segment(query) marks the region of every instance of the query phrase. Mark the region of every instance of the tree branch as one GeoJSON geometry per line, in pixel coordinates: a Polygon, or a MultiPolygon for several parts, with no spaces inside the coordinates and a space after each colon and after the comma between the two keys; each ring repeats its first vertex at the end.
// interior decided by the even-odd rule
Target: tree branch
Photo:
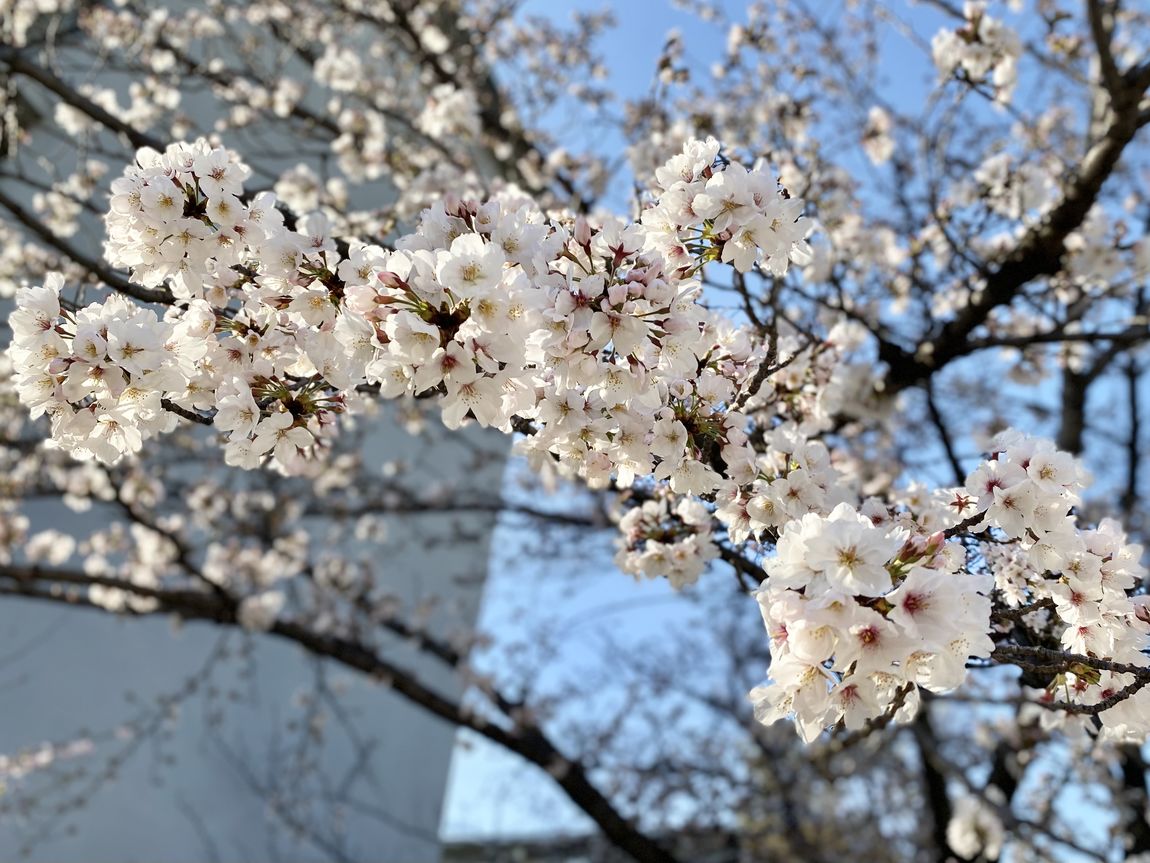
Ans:
{"type": "MultiPolygon", "coordinates": [[[[1067,182],[1061,199],[1042,221],[1031,227],[996,269],[985,277],[985,283],[962,309],[931,338],[925,339],[913,356],[908,354],[893,362],[886,383],[887,391],[896,391],[919,383],[952,360],[967,353],[970,334],[986,321],[995,308],[1011,303],[1025,285],[1036,278],[1056,274],[1061,268],[1067,237],[1080,226],[1142,124],[1138,111],[1143,75],[1126,75],[1127,86],[1113,103],[1113,115],[1105,132],[1087,151],[1078,170],[1067,182]]],[[[1150,78],[1150,67],[1145,77],[1150,78]]]]}
{"type": "Polygon", "coordinates": [[[123,121],[80,93],[62,79],[49,70],[30,61],[16,48],[0,46],[0,62],[6,64],[12,72],[32,79],[56,95],[65,102],[107,128],[123,136],[137,149],[147,147],[160,151],[164,151],[165,143],[159,139],[137,129],[123,121]]]}
{"type": "Polygon", "coordinates": [[[1104,7],[1102,0],[1086,0],[1086,8],[1091,34],[1099,60],[1102,85],[1113,101],[1119,98],[1123,88],[1123,82],[1112,52],[1112,18],[1104,7]]]}
{"type": "MultiPolygon", "coordinates": [[[[591,781],[583,763],[566,758],[539,727],[517,710],[506,728],[441,694],[363,644],[335,635],[319,632],[293,620],[278,620],[268,632],[273,636],[295,644],[314,655],[326,658],[371,677],[438,718],[473,731],[548,772],[576,806],[589,816],[612,843],[641,863],[676,863],[676,858],[624,817],[591,781]]],[[[0,578],[9,582],[11,587],[0,586],[0,593],[95,608],[88,599],[58,590],[45,590],[36,586],[44,582],[83,585],[100,584],[154,600],[158,604],[152,612],[129,612],[135,616],[174,614],[185,620],[199,620],[227,626],[238,626],[238,601],[208,592],[144,587],[125,580],[36,567],[0,566],[0,578]]]]}
{"type": "Polygon", "coordinates": [[[119,273],[102,262],[86,254],[55,234],[33,214],[13,199],[0,186],[0,205],[11,214],[13,218],[44,243],[86,270],[114,290],[146,303],[171,304],[176,300],[168,288],[148,288],[131,282],[119,273]]]}

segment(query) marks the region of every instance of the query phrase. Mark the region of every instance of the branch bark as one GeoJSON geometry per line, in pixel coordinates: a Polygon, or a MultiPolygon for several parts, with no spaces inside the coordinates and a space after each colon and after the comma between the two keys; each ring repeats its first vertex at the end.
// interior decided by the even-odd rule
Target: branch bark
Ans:
{"type": "MultiPolygon", "coordinates": [[[[676,858],[622,814],[592,782],[584,765],[566,757],[538,725],[528,721],[518,711],[504,726],[443,695],[365,645],[339,636],[318,632],[297,621],[280,620],[268,632],[272,636],[295,644],[313,655],[329,659],[373,678],[434,716],[452,724],[469,729],[548,772],[573,803],[595,822],[604,835],[618,848],[640,863],[676,863],[676,858]]],[[[97,609],[88,599],[59,588],[59,584],[81,586],[97,584],[120,589],[156,601],[155,611],[133,613],[137,616],[172,613],[185,620],[199,620],[223,626],[238,626],[238,603],[230,597],[199,591],[142,587],[121,579],[51,569],[0,565],[0,593],[97,609]],[[55,590],[46,586],[56,582],[55,590]]],[[[496,703],[515,704],[512,700],[493,699],[496,703]]]]}
{"type": "Polygon", "coordinates": [[[1123,76],[1122,98],[1112,100],[1110,121],[1104,133],[1087,151],[1077,172],[1068,180],[1060,200],[1043,220],[1030,228],[997,268],[985,275],[984,283],[963,308],[932,337],[925,339],[914,354],[904,351],[886,358],[891,368],[886,380],[887,391],[897,391],[920,383],[951,361],[972,351],[970,335],[988,319],[994,309],[1011,303],[1026,284],[1039,277],[1053,275],[1061,269],[1067,237],[1080,226],[1120,161],[1122,154],[1146,121],[1140,116],[1139,105],[1150,71],[1143,75],[1139,66],[1123,76]]]}
{"type": "Polygon", "coordinates": [[[118,272],[97,259],[88,255],[55,234],[33,214],[12,198],[0,186],[0,207],[8,211],[14,219],[41,241],[78,265],[114,290],[146,303],[171,304],[176,300],[168,288],[150,288],[133,283],[118,272]]]}
{"type": "Polygon", "coordinates": [[[18,49],[11,47],[0,47],[0,63],[4,63],[14,73],[35,81],[70,105],[105,127],[123,136],[137,149],[147,147],[162,151],[166,144],[159,139],[137,129],[123,121],[80,93],[53,72],[28,60],[18,49]]]}

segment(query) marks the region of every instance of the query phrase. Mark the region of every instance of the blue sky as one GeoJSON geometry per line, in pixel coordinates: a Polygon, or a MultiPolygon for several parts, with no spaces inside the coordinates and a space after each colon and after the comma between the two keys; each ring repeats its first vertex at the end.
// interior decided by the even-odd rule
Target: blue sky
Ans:
{"type": "MultiPolygon", "coordinates": [[[[598,628],[625,619],[632,636],[641,631],[653,632],[674,618],[680,604],[664,583],[638,583],[611,568],[611,533],[596,534],[584,559],[592,561],[581,581],[582,589],[572,596],[569,578],[550,580],[539,575],[537,562],[518,563],[505,550],[516,546],[515,528],[504,525],[496,535],[481,626],[503,634],[521,627],[513,617],[525,590],[532,591],[532,602],[539,608],[560,607],[573,624],[570,633],[570,657],[557,663],[577,663],[586,658],[589,643],[598,628]]],[[[594,826],[570,804],[552,781],[518,758],[465,733],[454,757],[441,829],[446,837],[500,836],[587,831],[594,826]]],[[[692,31],[692,50],[714,57],[721,51],[725,37],[714,28],[698,29],[698,18],[675,9],[668,0],[629,0],[610,4],[618,23],[600,43],[609,69],[609,86],[623,97],[637,97],[649,88],[666,32],[675,27],[692,31]]],[[[572,11],[603,8],[605,4],[563,0],[527,0],[524,13],[566,19],[572,11]]],[[[612,129],[576,129],[580,145],[593,138],[604,153],[620,153],[624,138],[612,129]]],[[[569,118],[556,109],[552,131],[561,138],[570,132],[569,118]]],[[[622,184],[623,193],[609,204],[623,208],[629,195],[628,185],[622,184]]]]}
{"type": "MultiPolygon", "coordinates": [[[[523,561],[515,552],[519,538],[514,527],[504,526],[496,536],[483,624],[493,632],[504,634],[523,629],[516,612],[526,604],[572,622],[560,653],[550,659],[555,668],[580,666],[605,635],[625,623],[628,635],[637,639],[686,624],[691,610],[662,583],[637,583],[613,570],[610,562],[612,533],[604,533],[584,541],[580,563],[570,564],[580,587],[573,590],[571,578],[549,578],[550,561],[523,561]]],[[[507,836],[583,831],[592,828],[547,777],[515,758],[465,734],[455,756],[442,825],[446,837],[507,836]]],[[[685,35],[687,64],[703,73],[724,51],[726,32],[674,7],[671,0],[618,0],[610,4],[560,0],[526,0],[524,12],[564,19],[576,10],[584,11],[611,6],[618,23],[599,43],[608,67],[608,86],[624,100],[648,93],[666,34],[675,28],[685,35]]],[[[918,48],[890,31],[880,49],[879,76],[874,85],[888,103],[913,112],[937,82],[935,71],[922,47],[945,21],[935,9],[894,1],[889,5],[920,39],[918,48]]],[[[557,105],[549,121],[553,134],[577,147],[590,144],[603,153],[618,154],[626,142],[612,129],[585,125],[557,105]]],[[[833,20],[843,9],[843,0],[807,0],[807,5],[833,20]]],[[[617,195],[608,195],[603,204],[622,210],[631,197],[630,183],[624,178],[617,195]]],[[[874,169],[859,153],[844,164],[856,172],[865,186],[874,169]]],[[[1043,81],[1023,78],[1018,90],[1020,100],[1043,86],[1043,81]]],[[[730,16],[741,19],[741,3],[730,2],[725,6],[730,16]]],[[[961,454],[976,456],[968,440],[961,454]]],[[[1015,17],[997,7],[993,12],[1010,20],[1015,17]]],[[[949,476],[935,478],[949,483],[949,476]]]]}
{"type": "MultiPolygon", "coordinates": [[[[505,524],[495,538],[482,626],[503,636],[522,628],[515,614],[528,590],[535,608],[562,609],[561,615],[573,622],[566,648],[570,655],[552,658],[553,667],[579,666],[605,633],[625,622],[629,637],[637,640],[684,623],[692,610],[662,582],[636,583],[613,569],[610,562],[612,532],[602,533],[584,541],[579,590],[572,590],[572,578],[549,578],[538,560],[524,564],[515,558],[516,528],[505,524]]],[[[505,836],[587,830],[591,827],[549,779],[519,759],[466,734],[455,755],[442,824],[443,834],[450,837],[505,836]]],[[[705,70],[724,53],[726,30],[700,22],[697,17],[675,8],[670,0],[618,0],[610,5],[618,24],[599,42],[609,70],[608,85],[622,98],[639,98],[649,90],[667,33],[676,28],[686,37],[686,60],[694,69],[705,70]]],[[[887,54],[888,98],[898,104],[919,96],[933,79],[933,72],[916,53],[910,75],[907,54],[887,54]]],[[[566,19],[572,11],[604,8],[604,4],[565,0],[527,0],[524,13],[566,19]]],[[[576,144],[592,142],[608,155],[620,152],[625,143],[620,133],[608,128],[575,127],[576,144]]],[[[561,141],[572,132],[571,118],[557,107],[551,128],[561,141]]],[[[625,207],[630,195],[629,182],[620,182],[620,195],[608,197],[607,206],[625,207]]],[[[932,13],[920,10],[922,32],[933,33],[939,19],[932,13]]],[[[829,16],[838,2],[825,2],[829,16]]],[[[737,11],[741,4],[729,3],[727,9],[737,11]]]]}

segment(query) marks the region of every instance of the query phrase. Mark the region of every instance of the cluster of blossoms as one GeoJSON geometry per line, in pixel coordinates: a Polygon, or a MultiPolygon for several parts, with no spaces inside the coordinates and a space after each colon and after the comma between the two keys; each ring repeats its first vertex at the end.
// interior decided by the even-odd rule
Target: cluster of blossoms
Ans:
{"type": "MultiPolygon", "coordinates": [[[[1052,650],[1142,669],[1150,665],[1144,652],[1150,636],[1150,602],[1131,593],[1144,577],[1141,546],[1129,544],[1115,522],[1105,521],[1096,529],[1081,529],[1071,511],[1087,478],[1075,459],[1047,442],[1007,431],[995,439],[995,453],[969,475],[965,487],[931,494],[909,493],[902,513],[869,499],[860,510],[844,501],[825,514],[826,498],[803,481],[808,515],[783,513],[776,555],[764,565],[769,578],[757,594],[771,641],[771,683],[752,692],[757,714],[764,723],[792,716],[801,736],[809,741],[831,726],[853,729],[889,711],[902,720],[917,711],[918,687],[940,693],[963,683],[968,660],[994,652],[991,594],[1025,618],[1033,637],[1052,650]],[[964,531],[987,539],[968,550],[946,536],[964,531]]],[[[1105,735],[1122,740],[1143,740],[1150,731],[1144,682],[1131,671],[1100,670],[1082,661],[1034,696],[1037,704],[1068,702],[1090,706],[1111,698],[1115,704],[1099,713],[1105,735]]],[[[1043,711],[1042,722],[1049,726],[1072,723],[1065,712],[1043,711]]],[[[1079,716],[1078,727],[1085,730],[1088,719],[1079,716]]]]}
{"type": "MultiPolygon", "coordinates": [[[[995,440],[999,451],[970,475],[965,492],[956,494],[956,505],[964,505],[983,520],[974,529],[996,528],[1012,541],[1016,551],[1009,556],[999,551],[994,569],[1000,593],[1015,606],[1042,605],[1031,616],[1035,628],[1046,633],[1050,644],[1081,656],[1099,657],[1131,666],[1150,667],[1150,659],[1144,653],[1150,633],[1150,597],[1129,595],[1145,576],[1140,545],[1129,543],[1117,523],[1108,519],[1095,529],[1081,529],[1070,511],[1088,479],[1074,458],[1041,440],[1006,433],[995,440]]],[[[1081,665],[1078,671],[1062,675],[1039,698],[1047,702],[1061,699],[1084,705],[1096,704],[1130,687],[1130,696],[1099,715],[1106,733],[1119,739],[1142,740],[1150,730],[1150,693],[1136,685],[1131,672],[1098,671],[1081,665]]],[[[1048,713],[1048,722],[1066,722],[1065,714],[1048,713]]]]}
{"type": "Polygon", "coordinates": [[[1007,151],[990,156],[975,169],[970,179],[957,183],[948,197],[954,203],[960,206],[978,205],[987,207],[993,212],[1013,220],[1032,220],[1041,216],[1056,199],[1057,187],[1053,180],[1051,166],[1038,164],[1031,160],[1023,161],[1007,151]]]}
{"type": "Polygon", "coordinates": [[[737,163],[715,171],[712,167],[719,155],[719,143],[712,138],[704,142],[693,141],[655,172],[653,189],[659,197],[658,205],[643,212],[641,219],[650,244],[660,249],[670,264],[692,266],[701,253],[703,261],[717,259],[731,264],[742,273],[757,265],[777,277],[786,274],[789,263],[808,264],[812,253],[806,239],[814,225],[802,215],[804,203],[780,190],[771,175],[762,170],[748,171],[737,163]]]}
{"type": "Polygon", "coordinates": [[[146,148],[138,151],[136,161],[111,186],[110,211],[106,218],[105,256],[112,265],[130,269],[133,279],[146,287],[169,283],[175,297],[185,299],[202,296],[206,285],[217,290],[216,305],[224,304],[218,292],[236,276],[230,269],[267,250],[263,245],[280,237],[283,219],[274,208],[275,197],[263,192],[249,204],[242,202],[243,184],[251,170],[227,149],[210,147],[202,140],[191,145],[175,144],[162,153],[146,148]]]}
{"type": "Polygon", "coordinates": [[[56,236],[65,237],[73,235],[78,229],[78,217],[83,208],[83,202],[92,196],[98,187],[99,182],[108,170],[106,163],[91,158],[80,165],[78,170],[64,179],[56,182],[46,191],[36,193],[33,199],[33,207],[56,236]]]}
{"type": "Polygon", "coordinates": [[[1022,48],[1018,35],[1001,21],[986,14],[986,4],[980,0],[967,0],[964,6],[965,25],[956,30],[942,29],[933,37],[931,45],[934,62],[943,78],[948,78],[960,70],[971,83],[980,84],[989,79],[995,90],[995,100],[1005,103],[1009,101],[1017,80],[1017,64],[1022,48]]]}
{"type": "Polygon", "coordinates": [[[773,683],[752,692],[759,720],[769,723],[791,715],[803,740],[812,740],[828,727],[840,725],[853,731],[895,706],[909,716],[917,709],[919,685],[933,692],[952,689],[964,682],[968,658],[987,655],[994,647],[989,637],[992,579],[960,571],[966,558],[960,545],[945,542],[942,533],[914,536],[902,526],[879,523],[843,502],[826,517],[813,513],[787,523],[777,543],[777,555],[767,563],[768,583],[757,594],[771,641],[773,683]]]}
{"type": "Polygon", "coordinates": [[[802,202],[787,199],[764,172],[717,166],[718,143],[691,142],[659,172],[658,202],[644,211],[638,223],[547,220],[527,202],[510,196],[479,206],[459,202],[425,211],[416,234],[402,239],[374,278],[346,287],[346,306],[374,326],[377,348],[364,373],[387,396],[442,392],[444,421],[453,428],[466,417],[506,430],[528,424],[533,432],[521,447],[539,464],[555,463],[561,471],[602,487],[613,477],[625,488],[637,477],[653,474],[681,495],[713,492],[721,483],[718,458],[728,467],[754,458],[744,436],[745,417],[730,407],[763,360],[763,352],[739,328],[700,307],[699,260],[737,258],[745,268],[756,262],[780,273],[804,256],[807,223],[798,214],[802,202]]]}
{"type": "Polygon", "coordinates": [[[829,451],[821,441],[809,440],[795,424],[785,423],[766,433],[764,451],[758,454],[749,482],[742,485],[727,483],[717,498],[716,516],[726,527],[728,534],[734,542],[742,543],[750,536],[763,539],[794,520],[809,514],[826,514],[837,505],[852,499],[850,486],[831,462],[829,451]]]}
{"type": "Polygon", "coordinates": [[[0,31],[13,46],[22,47],[27,44],[28,35],[40,16],[45,16],[53,13],[66,12],[73,8],[75,0],[8,0],[0,9],[2,13],[0,20],[0,31]]]}
{"type": "MultiPolygon", "coordinates": [[[[1073,458],[1039,442],[1009,437],[951,498],[914,488],[892,503],[863,497],[846,465],[819,439],[840,417],[866,414],[871,372],[846,360],[863,338],[857,325],[839,323],[818,343],[778,331],[768,345],[701,304],[701,270],[710,261],[784,276],[791,265],[813,263],[802,208],[765,170],[726,162],[711,139],[691,142],[655,172],[654,195],[636,222],[548,215],[512,188],[483,203],[451,198],[423,210],[415,230],[388,247],[334,241],[327,218],[317,212],[286,222],[273,194],[245,195],[246,168],[232,152],[200,142],[144,151],[113,187],[106,256],[146,289],[169,289],[174,299],[161,316],[118,295],[79,309],[61,300],[62,277],[18,291],[10,352],[19,396],[35,416],[50,416],[53,440],[76,456],[113,463],[190,415],[225,435],[224,461],[248,469],[269,463],[285,474],[318,470],[342,415],[367,396],[435,398],[446,427],[472,422],[524,435],[518,446],[535,466],[602,487],[632,488],[637,505],[621,517],[620,567],[638,577],[666,577],[676,588],[694,582],[719,553],[719,525],[732,545],[775,543],[758,598],[771,640],[773,684],[752,693],[761,720],[792,716],[804,740],[839,725],[853,730],[881,714],[911,715],[922,688],[943,692],[964,682],[968,660],[993,652],[990,592],[996,588],[1020,607],[1030,603],[1054,645],[1076,653],[1145,667],[1146,606],[1126,595],[1140,575],[1138,553],[1112,525],[1081,531],[1070,512],[1085,479],[1073,458]],[[997,537],[968,549],[947,538],[949,530],[997,537]],[[989,574],[998,543],[1017,557],[989,574]]],[[[1095,704],[1133,685],[1131,674],[1076,667],[1042,696],[1095,704]]],[[[278,586],[251,580],[238,617],[251,630],[274,627],[286,601],[278,586]]],[[[1140,699],[1129,699],[1101,714],[1112,733],[1136,738],[1150,729],[1138,716],[1140,699]]],[[[156,547],[155,560],[171,561],[172,549],[156,547]]],[[[228,584],[234,565],[209,578],[228,584]]]]}
{"type": "Polygon", "coordinates": [[[1075,533],[1074,519],[1068,515],[1071,508],[1081,502],[1078,494],[1089,479],[1073,456],[1057,450],[1049,441],[1028,438],[1015,434],[1004,434],[995,439],[996,452],[993,458],[983,463],[967,478],[965,506],[957,508],[985,515],[981,526],[1001,529],[1006,535],[1021,542],[1023,548],[1039,547],[1034,551],[1046,551],[1059,533],[1075,533]]]}
{"type": "Polygon", "coordinates": [[[535,431],[524,448],[595,485],[653,473],[680,494],[712,492],[720,485],[719,466],[751,463],[742,414],[729,409],[764,357],[741,330],[699,306],[699,260],[733,259],[744,269],[757,261],[777,274],[806,254],[801,200],[789,199],[765,173],[718,163],[719,144],[693,141],[660,172],[660,197],[638,223],[549,220],[526,200],[509,193],[484,205],[453,201],[425,211],[415,233],[400,239],[391,253],[376,245],[338,249],[322,216],[314,214],[287,229],[269,192],[244,203],[242,182],[249,172],[229,151],[204,144],[174,145],[162,154],[146,149],[113,188],[107,255],[146,287],[168,283],[182,304],[161,321],[151,312],[128,313],[123,300],[110,300],[77,313],[99,333],[104,321],[132,329],[126,359],[114,333],[109,354],[84,339],[74,348],[58,308],[59,279],[22,297],[28,317],[14,362],[24,399],[35,411],[73,419],[54,424],[54,440],[77,453],[112,461],[175,421],[159,407],[165,401],[183,411],[214,411],[214,426],[227,434],[227,463],[256,468],[269,453],[285,472],[304,472],[362,386],[387,396],[440,394],[444,423],[454,428],[468,419],[507,430],[529,423],[535,431]],[[106,446],[88,447],[82,423],[110,423],[106,446]],[[115,365],[114,386],[96,381],[81,370],[115,365]],[[123,411],[124,388],[139,406],[123,411]]]}
{"type": "Polygon", "coordinates": [[[869,160],[876,165],[881,165],[889,161],[894,153],[895,141],[891,135],[893,123],[889,113],[880,106],[872,106],[869,111],[866,124],[863,131],[862,147],[869,160]]]}
{"type": "Polygon", "coordinates": [[[954,805],[952,815],[946,829],[947,844],[956,853],[967,859],[975,859],[998,860],[1007,836],[1006,830],[1001,820],[989,804],[1004,805],[1003,794],[994,786],[990,786],[986,800],[974,795],[969,795],[959,798],[954,805]]]}
{"type": "Polygon", "coordinates": [[[673,588],[678,589],[695,582],[705,570],[709,562],[719,555],[711,534],[712,513],[702,502],[689,498],[680,499],[676,505],[667,495],[658,499],[648,500],[630,510],[618,521],[621,533],[620,546],[615,561],[621,570],[634,574],[638,578],[667,578],[673,588]]]}
{"type": "MultiPolygon", "coordinates": [[[[700,540],[712,534],[712,520],[718,520],[730,542],[739,547],[751,539],[770,542],[784,525],[809,514],[828,515],[837,505],[859,499],[848,469],[834,463],[829,448],[815,436],[832,427],[835,418],[858,410],[862,403],[857,394],[874,386],[856,374],[861,367],[845,362],[845,352],[854,344],[851,325],[836,326],[819,346],[804,345],[792,335],[779,336],[778,352],[788,358],[781,368],[774,369],[745,404],[746,415],[776,423],[769,430],[757,429],[754,450],[725,448],[722,453],[725,468],[714,492],[706,495],[707,505],[694,498],[657,497],[629,510],[619,522],[622,534],[616,564],[637,577],[666,576],[675,588],[695,582],[716,551],[700,540]]],[[[873,498],[864,504],[864,513],[871,517],[887,509],[873,498]]],[[[918,515],[919,527],[929,524],[929,513],[918,515]]]]}
{"type": "Polygon", "coordinates": [[[194,304],[174,321],[159,319],[153,311],[136,306],[118,295],[75,311],[61,308],[59,294],[63,278],[53,273],[42,287],[21,288],[17,293],[17,308],[9,318],[14,337],[9,350],[16,371],[15,384],[21,400],[30,408],[32,416],[50,415],[53,440],[80,458],[95,456],[106,463],[139,450],[145,437],[174,428],[179,417],[163,408],[163,394],[187,391],[195,376],[195,365],[206,353],[216,315],[204,303],[194,304]]]}
{"type": "Polygon", "coordinates": [[[95,747],[91,739],[84,737],[61,744],[46,743],[9,755],[0,755],[0,784],[7,785],[24,779],[34,773],[45,769],[61,760],[83,757],[91,754],[95,747]]]}
{"type": "Polygon", "coordinates": [[[1121,295],[1125,273],[1137,279],[1139,273],[1146,273],[1145,260],[1146,248],[1124,248],[1123,238],[1132,232],[1130,222],[1122,218],[1115,218],[1102,207],[1095,205],[1088,213],[1080,227],[1068,236],[1066,242],[1067,254],[1063,273],[1055,286],[1062,302],[1073,302],[1085,293],[1121,295]]]}

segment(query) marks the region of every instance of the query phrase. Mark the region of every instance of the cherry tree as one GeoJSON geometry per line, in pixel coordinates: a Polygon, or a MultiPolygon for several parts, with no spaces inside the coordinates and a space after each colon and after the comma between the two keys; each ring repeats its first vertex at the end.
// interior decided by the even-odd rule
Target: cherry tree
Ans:
{"type": "MultiPolygon", "coordinates": [[[[0,270],[14,301],[5,373],[5,505],[0,511],[0,592],[127,616],[168,615],[287,641],[359,674],[540,768],[614,845],[637,860],[688,859],[674,838],[679,809],[762,859],[837,859],[866,847],[872,859],[1150,859],[1144,743],[1150,730],[1150,605],[1140,539],[1146,528],[1143,409],[1150,261],[1143,126],[1150,124],[1150,11],[1113,0],[920,4],[771,2],[682,4],[727,42],[716,62],[702,69],[681,34],[666,39],[648,96],[630,103],[604,86],[599,42],[610,16],[582,13],[569,29],[499,2],[250,2],[178,9],[142,2],[72,4],[18,0],[5,11],[5,247],[0,270]],[[483,634],[443,639],[404,616],[353,558],[317,561],[293,531],[308,513],[325,513],[350,530],[355,517],[434,507],[510,512],[531,524],[527,567],[578,548],[580,532],[614,530],[617,570],[641,580],[664,580],[711,625],[602,668],[623,706],[568,740],[581,699],[536,693],[483,634]],[[390,491],[353,451],[358,419],[384,407],[449,431],[473,424],[506,435],[540,487],[566,489],[570,507],[390,491]],[[43,494],[116,503],[129,524],[80,543],[29,528],[22,501],[43,494]],[[32,91],[53,94],[52,128],[77,154],[58,176],[22,170],[22,140],[34,121],[32,91]],[[468,699],[452,700],[393,661],[380,634],[405,637],[468,681],[468,699]],[[545,119],[555,101],[626,138],[626,159],[559,139],[545,119]],[[284,520],[221,510],[210,491],[235,478],[298,501],[284,520]],[[1101,839],[1078,835],[1062,786],[1101,788],[1112,814],[1101,839]],[[329,176],[268,158],[259,136],[272,124],[327,160],[329,176]],[[930,64],[933,79],[920,100],[893,93],[883,74],[930,64]],[[193,80],[209,92],[223,119],[204,130],[183,105],[193,80]],[[867,798],[847,850],[827,809],[859,794],[867,798]],[[384,179],[394,193],[368,210],[352,208],[348,189],[384,179]],[[75,241],[84,213],[103,218],[102,256],[75,241]],[[126,94],[90,83],[97,67],[131,82],[126,94]],[[641,725],[660,729],[658,754],[638,758],[641,725]],[[193,480],[172,469],[175,451],[202,469],[193,480]],[[691,726],[701,709],[716,725],[704,735],[691,726]],[[7,189],[35,186],[31,208],[7,189]]],[[[587,680],[586,706],[604,682],[587,680]]]]}

